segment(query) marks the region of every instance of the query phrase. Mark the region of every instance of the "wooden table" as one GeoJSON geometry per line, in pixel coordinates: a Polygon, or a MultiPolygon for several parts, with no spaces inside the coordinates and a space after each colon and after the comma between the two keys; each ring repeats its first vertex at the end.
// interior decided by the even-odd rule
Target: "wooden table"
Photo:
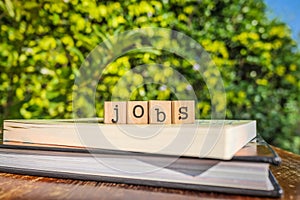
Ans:
{"type": "MultiPolygon", "coordinates": [[[[82,181],[66,179],[61,179],[41,177],[20,175],[4,173],[0,173],[0,199],[170,199],[174,200],[179,199],[199,199],[199,197],[210,199],[260,199],[255,197],[229,195],[213,193],[209,193],[187,190],[169,189],[157,187],[137,186],[133,185],[87,181],[82,181]]],[[[282,159],[282,163],[280,167],[272,166],[271,169],[284,191],[284,195],[281,199],[300,199],[300,156],[288,152],[274,147],[275,149],[282,159]]]]}

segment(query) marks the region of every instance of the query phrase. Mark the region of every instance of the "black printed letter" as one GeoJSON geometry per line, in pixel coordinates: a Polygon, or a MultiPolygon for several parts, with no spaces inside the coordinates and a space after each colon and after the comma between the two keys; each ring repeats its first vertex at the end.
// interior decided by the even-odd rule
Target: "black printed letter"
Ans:
{"type": "Polygon", "coordinates": [[[157,111],[157,121],[160,122],[164,122],[166,119],[166,115],[163,111],[159,111],[159,109],[158,108],[154,109],[157,111]],[[160,116],[162,116],[162,119],[160,119],[160,116]]]}
{"type": "Polygon", "coordinates": [[[144,114],[144,108],[140,105],[136,105],[135,107],[134,105],[133,112],[134,117],[139,118],[141,118],[144,114]],[[141,114],[139,115],[136,114],[136,109],[139,108],[141,109],[141,114]]]}
{"type": "Polygon", "coordinates": [[[117,123],[118,121],[118,105],[116,105],[114,109],[116,114],[115,115],[116,119],[112,119],[113,124],[114,123],[117,123]]]}
{"type": "Polygon", "coordinates": [[[180,112],[178,120],[179,119],[180,120],[184,120],[188,118],[188,116],[187,109],[188,111],[187,107],[180,107],[179,110],[179,114],[180,112]],[[183,115],[180,115],[181,114],[183,115]]]}

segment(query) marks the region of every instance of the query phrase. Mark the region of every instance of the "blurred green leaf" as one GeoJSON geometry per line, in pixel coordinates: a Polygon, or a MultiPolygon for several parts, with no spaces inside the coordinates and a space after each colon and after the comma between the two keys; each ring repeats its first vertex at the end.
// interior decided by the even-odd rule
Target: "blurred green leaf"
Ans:
{"type": "MultiPolygon", "coordinates": [[[[278,20],[269,20],[263,0],[249,1],[230,0],[222,1],[205,0],[199,1],[159,0],[147,1],[143,0],[113,1],[98,2],[90,0],[56,1],[51,2],[30,0],[26,1],[5,0],[0,2],[0,119],[11,118],[72,118],[72,92],[84,90],[85,94],[93,94],[93,89],[75,88],[74,81],[76,77],[81,76],[79,69],[87,56],[96,46],[102,42],[116,53],[122,53],[127,49],[118,49],[111,37],[125,31],[143,27],[163,27],[184,33],[200,43],[210,55],[222,75],[227,97],[226,105],[220,103],[213,108],[207,84],[214,85],[219,84],[215,77],[217,72],[210,70],[202,74],[198,73],[201,67],[169,52],[150,48],[138,49],[144,44],[162,46],[171,45],[174,50],[185,50],[186,46],[180,46],[172,38],[153,44],[147,38],[136,40],[137,50],[129,52],[113,60],[97,60],[98,65],[110,62],[101,75],[88,70],[83,72],[94,78],[101,78],[93,83],[96,87],[96,112],[99,117],[103,117],[103,102],[111,98],[113,92],[118,94],[118,99],[129,98],[133,100],[168,99],[177,99],[176,93],[194,89],[198,99],[198,117],[211,119],[212,109],[220,110],[226,106],[227,118],[238,119],[257,119],[259,133],[272,144],[300,154],[300,54],[296,46],[296,42],[291,39],[291,34],[287,25],[278,20]],[[143,84],[144,80],[143,73],[150,73],[155,81],[164,81],[173,76],[173,71],[168,67],[172,67],[186,78],[190,85],[182,84],[180,80],[172,80],[172,85],[177,86],[174,90],[164,84],[143,84]],[[157,63],[167,68],[158,71],[145,70],[134,74],[126,80],[120,79],[130,70],[140,65],[148,65],[157,63]]],[[[89,112],[93,109],[86,104],[93,101],[88,98],[78,99],[81,112],[89,112]]],[[[121,44],[126,47],[133,42],[125,39],[121,44]]],[[[216,94],[216,100],[221,97],[216,94]]]]}

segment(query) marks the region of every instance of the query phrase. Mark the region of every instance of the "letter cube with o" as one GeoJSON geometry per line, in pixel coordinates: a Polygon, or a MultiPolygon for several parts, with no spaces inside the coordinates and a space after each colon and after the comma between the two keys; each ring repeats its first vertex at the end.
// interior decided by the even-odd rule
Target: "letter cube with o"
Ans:
{"type": "Polygon", "coordinates": [[[148,105],[149,107],[149,123],[152,124],[171,124],[171,101],[165,101],[151,100],[148,105]]]}
{"type": "Polygon", "coordinates": [[[127,108],[126,104],[128,104],[124,101],[125,102],[113,102],[107,101],[105,102],[104,103],[104,123],[111,124],[117,124],[115,123],[122,124],[126,124],[127,122],[126,118],[127,116],[127,108]]]}
{"type": "Polygon", "coordinates": [[[148,102],[146,101],[128,101],[127,104],[127,123],[130,124],[148,124],[148,102]]]}
{"type": "Polygon", "coordinates": [[[195,122],[195,102],[191,100],[188,100],[184,101],[172,101],[172,123],[175,124],[190,124],[195,122]]]}

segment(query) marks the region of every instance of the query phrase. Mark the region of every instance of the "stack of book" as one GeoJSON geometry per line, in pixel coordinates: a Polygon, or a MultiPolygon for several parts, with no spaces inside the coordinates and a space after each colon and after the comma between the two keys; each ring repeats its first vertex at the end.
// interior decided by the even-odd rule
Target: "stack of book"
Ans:
{"type": "Polygon", "coordinates": [[[282,195],[282,190],[269,169],[269,164],[280,165],[280,159],[276,153],[263,139],[256,134],[256,122],[248,120],[196,120],[195,124],[163,125],[104,124],[101,119],[83,119],[81,120],[4,120],[3,143],[0,147],[0,171],[32,175],[100,181],[116,182],[123,183],[165,187],[235,194],[261,196],[278,197],[282,195]]]}

